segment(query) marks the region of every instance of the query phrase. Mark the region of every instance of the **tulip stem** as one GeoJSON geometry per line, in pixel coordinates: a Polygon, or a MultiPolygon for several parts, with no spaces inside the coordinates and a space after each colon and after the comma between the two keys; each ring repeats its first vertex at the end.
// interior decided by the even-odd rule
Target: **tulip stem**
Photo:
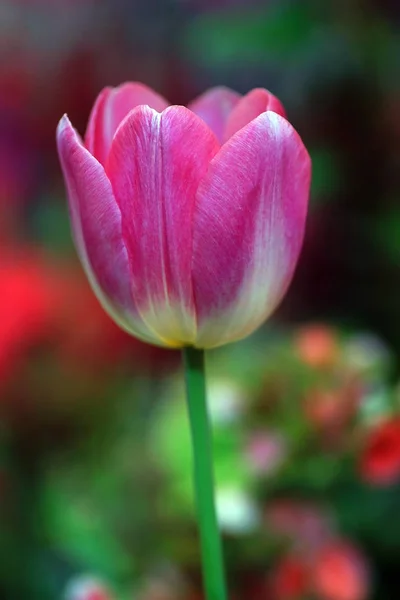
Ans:
{"type": "Polygon", "coordinates": [[[194,482],[200,533],[202,565],[204,584],[207,600],[227,600],[226,590],[221,542],[216,515],[214,496],[214,486],[212,444],[212,433],[207,409],[204,362],[204,351],[192,348],[184,348],[183,353],[187,395],[188,410],[190,423],[194,471],[194,482]]]}

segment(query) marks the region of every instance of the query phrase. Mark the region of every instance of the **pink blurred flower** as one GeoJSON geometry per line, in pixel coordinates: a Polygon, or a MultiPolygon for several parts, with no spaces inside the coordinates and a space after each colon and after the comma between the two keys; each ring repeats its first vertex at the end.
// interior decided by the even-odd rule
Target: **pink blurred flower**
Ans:
{"type": "Polygon", "coordinates": [[[276,564],[271,574],[272,587],[276,600],[295,600],[311,596],[322,600],[366,600],[369,594],[370,586],[370,574],[368,564],[363,553],[347,540],[335,540],[331,539],[319,547],[315,553],[296,553],[288,554],[276,564]]]}
{"type": "Polygon", "coordinates": [[[61,119],[57,132],[58,148],[69,197],[72,226],[79,255],[95,293],[104,307],[122,328],[143,340],[160,346],[179,347],[189,344],[202,348],[213,347],[242,338],[254,331],[274,310],[289,285],[302,244],[310,183],[310,159],[299,137],[283,115],[283,109],[278,100],[266,90],[256,89],[243,97],[225,88],[211,89],[187,107],[173,106],[149,88],[137,83],[128,83],[114,89],[107,88],[99,96],[93,108],[83,144],[66,116],[61,119]]]}
{"type": "Polygon", "coordinates": [[[246,453],[247,463],[253,472],[266,475],[276,470],[281,465],[285,458],[286,454],[286,445],[284,437],[274,432],[263,431],[255,434],[247,441],[246,453]]]}
{"type": "Polygon", "coordinates": [[[369,433],[360,459],[360,469],[362,477],[368,482],[374,485],[389,485],[396,482],[400,479],[400,417],[396,416],[390,419],[387,419],[375,425],[369,433]]]}
{"type": "Polygon", "coordinates": [[[312,367],[317,368],[323,368],[331,366],[336,362],[339,354],[339,347],[337,337],[335,331],[327,325],[315,323],[307,325],[299,329],[295,336],[294,343],[296,352],[302,361],[312,367]]]}
{"type": "Polygon", "coordinates": [[[366,600],[369,594],[370,583],[368,566],[365,558],[361,552],[348,542],[341,540],[331,542],[321,549],[313,561],[312,572],[312,586],[317,596],[322,600],[366,600]]]}
{"type": "Polygon", "coordinates": [[[282,498],[270,502],[266,508],[265,515],[268,529],[277,535],[289,539],[293,545],[301,549],[305,549],[312,551],[321,546],[332,534],[332,526],[329,516],[318,506],[310,502],[282,498]]]}

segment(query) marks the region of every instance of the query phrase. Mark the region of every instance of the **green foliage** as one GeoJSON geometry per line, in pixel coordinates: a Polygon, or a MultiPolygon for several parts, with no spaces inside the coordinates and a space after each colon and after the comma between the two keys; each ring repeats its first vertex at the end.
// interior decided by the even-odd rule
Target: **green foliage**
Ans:
{"type": "Polygon", "coordinates": [[[299,2],[295,3],[281,2],[266,8],[217,14],[206,14],[196,19],[186,31],[184,43],[192,59],[214,67],[222,66],[228,63],[239,62],[245,64],[262,60],[274,60],[285,61],[292,58],[300,51],[309,44],[314,33],[314,23],[311,17],[311,12],[306,3],[299,2]]]}

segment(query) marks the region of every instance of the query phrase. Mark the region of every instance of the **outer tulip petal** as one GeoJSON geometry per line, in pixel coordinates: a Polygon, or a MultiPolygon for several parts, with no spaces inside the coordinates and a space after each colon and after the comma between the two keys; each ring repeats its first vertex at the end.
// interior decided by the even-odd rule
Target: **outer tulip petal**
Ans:
{"type": "Polygon", "coordinates": [[[132,83],[128,82],[115,88],[106,87],[99,95],[91,112],[85,137],[85,145],[91,153],[96,158],[104,165],[108,156],[112,140],[117,129],[121,122],[132,109],[139,105],[148,105],[152,108],[160,112],[166,108],[169,104],[164,98],[146,86],[140,83],[132,83]]]}
{"type": "Polygon", "coordinates": [[[221,143],[223,142],[226,123],[230,114],[241,98],[240,94],[226,87],[216,87],[209,90],[190,103],[187,107],[205,121],[215,134],[221,143]]]}
{"type": "Polygon", "coordinates": [[[276,307],[289,285],[302,244],[310,183],[310,159],[298,135],[285,119],[269,110],[258,117],[229,140],[211,162],[209,172],[199,187],[194,218],[193,251],[193,285],[196,305],[198,309],[198,326],[197,347],[212,347],[244,337],[256,329],[276,307]]]}
{"type": "Polygon", "coordinates": [[[68,118],[64,116],[60,121],[57,131],[57,144],[63,172],[68,192],[73,234],[79,255],[90,282],[99,300],[107,312],[127,331],[146,341],[162,345],[161,341],[145,326],[135,308],[130,287],[131,276],[127,252],[122,240],[120,211],[115,201],[110,183],[100,163],[86,150],[68,118]]]}
{"type": "Polygon", "coordinates": [[[219,148],[216,138],[204,122],[186,108],[178,106],[169,107],[161,114],[144,105],[131,112],[117,132],[111,148],[107,169],[122,216],[122,231],[133,270],[133,293],[136,304],[144,321],[169,344],[179,346],[194,342],[196,334],[196,319],[191,278],[192,244],[192,220],[196,190],[208,167],[209,162],[219,148]]]}
{"type": "Polygon", "coordinates": [[[244,96],[236,105],[230,114],[226,124],[224,135],[224,141],[228,139],[244,126],[264,112],[270,110],[285,117],[285,111],[281,103],[273,94],[262,88],[256,88],[244,96]]]}

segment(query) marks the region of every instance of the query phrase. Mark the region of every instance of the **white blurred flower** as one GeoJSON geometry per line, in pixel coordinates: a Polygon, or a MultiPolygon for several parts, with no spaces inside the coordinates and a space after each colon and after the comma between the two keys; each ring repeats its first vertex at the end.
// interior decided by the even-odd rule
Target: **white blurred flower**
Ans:
{"type": "Polygon", "coordinates": [[[389,349],[383,341],[377,335],[367,332],[363,332],[354,335],[349,338],[344,348],[344,353],[346,364],[360,372],[364,372],[384,366],[386,366],[390,359],[390,353],[389,349]]]}
{"type": "Polygon", "coordinates": [[[240,535],[251,533],[259,527],[261,522],[261,516],[257,506],[249,495],[243,491],[237,488],[225,488],[217,490],[216,499],[217,518],[220,526],[223,531],[229,534],[240,535]]]}
{"type": "Polygon", "coordinates": [[[208,383],[207,390],[207,396],[211,419],[214,425],[224,425],[232,423],[238,420],[243,413],[246,397],[244,390],[234,381],[227,379],[215,379],[211,378],[208,383]]]}
{"type": "Polygon", "coordinates": [[[390,410],[391,406],[391,391],[385,384],[377,384],[366,387],[362,397],[359,410],[361,417],[366,421],[374,422],[381,419],[383,415],[387,414],[390,410]]]}
{"type": "Polygon", "coordinates": [[[63,598],[63,600],[111,600],[111,596],[103,581],[91,575],[80,575],[73,578],[68,582],[63,598]]]}

